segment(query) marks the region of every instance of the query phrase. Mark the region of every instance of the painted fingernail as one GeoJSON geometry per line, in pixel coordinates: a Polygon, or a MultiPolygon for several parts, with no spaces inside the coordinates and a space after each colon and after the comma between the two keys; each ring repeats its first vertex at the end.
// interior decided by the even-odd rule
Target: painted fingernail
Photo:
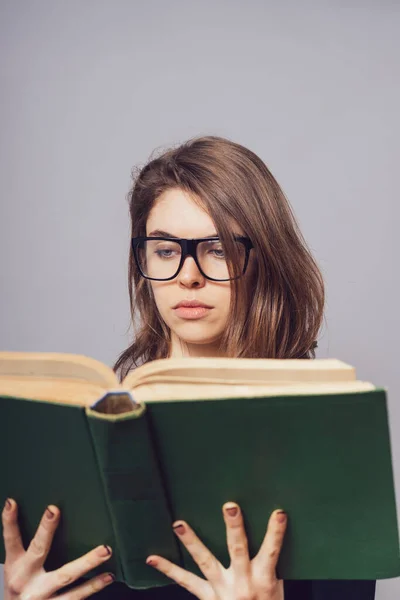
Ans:
{"type": "Polygon", "coordinates": [[[102,545],[98,550],[98,555],[102,557],[105,557],[111,555],[112,551],[110,547],[106,545],[102,545]]]}
{"type": "Polygon", "coordinates": [[[47,507],[45,512],[46,516],[49,520],[51,520],[55,517],[55,513],[48,507],[47,507]]]}
{"type": "Polygon", "coordinates": [[[174,531],[179,535],[183,535],[184,534],[186,530],[183,524],[180,524],[173,526],[174,531]]]}
{"type": "Polygon", "coordinates": [[[286,521],[287,517],[286,513],[284,511],[280,511],[276,514],[276,518],[279,523],[282,523],[286,521]]]}
{"type": "Polygon", "coordinates": [[[10,511],[12,509],[12,505],[11,501],[7,498],[5,502],[5,503],[4,507],[6,511],[10,511]]]}
{"type": "Polygon", "coordinates": [[[225,509],[227,513],[230,517],[235,517],[238,513],[238,507],[230,507],[225,509]]]}
{"type": "Polygon", "coordinates": [[[157,562],[155,558],[154,557],[150,557],[146,559],[146,564],[150,565],[151,566],[155,566],[157,562]]]}
{"type": "Polygon", "coordinates": [[[102,577],[103,582],[108,584],[113,582],[114,580],[115,582],[115,576],[111,573],[109,573],[102,577]]]}

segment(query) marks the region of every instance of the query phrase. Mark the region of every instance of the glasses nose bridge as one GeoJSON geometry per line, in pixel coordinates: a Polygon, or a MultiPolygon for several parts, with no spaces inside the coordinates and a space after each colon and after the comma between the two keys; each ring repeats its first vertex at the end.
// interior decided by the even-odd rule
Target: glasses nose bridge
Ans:
{"type": "Polygon", "coordinates": [[[187,256],[191,256],[195,262],[198,268],[197,251],[197,247],[200,240],[192,239],[181,239],[182,255],[182,267],[184,263],[187,256]]]}

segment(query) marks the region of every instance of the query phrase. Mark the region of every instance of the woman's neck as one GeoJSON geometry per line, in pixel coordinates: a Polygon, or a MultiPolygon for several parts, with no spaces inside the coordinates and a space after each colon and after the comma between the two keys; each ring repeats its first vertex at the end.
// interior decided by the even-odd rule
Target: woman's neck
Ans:
{"type": "Polygon", "coordinates": [[[197,344],[184,342],[173,333],[171,334],[171,346],[170,357],[221,357],[225,355],[219,348],[217,342],[208,344],[197,344]]]}

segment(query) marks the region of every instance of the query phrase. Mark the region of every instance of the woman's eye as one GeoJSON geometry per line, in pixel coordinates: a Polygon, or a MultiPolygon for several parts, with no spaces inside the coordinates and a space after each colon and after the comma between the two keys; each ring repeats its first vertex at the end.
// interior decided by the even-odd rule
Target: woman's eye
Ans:
{"type": "Polygon", "coordinates": [[[222,248],[215,248],[211,250],[211,253],[217,258],[221,258],[221,259],[225,258],[225,256],[224,252],[222,248]]]}
{"type": "Polygon", "coordinates": [[[172,249],[157,249],[155,252],[158,257],[163,258],[169,258],[177,254],[177,251],[172,249]]]}

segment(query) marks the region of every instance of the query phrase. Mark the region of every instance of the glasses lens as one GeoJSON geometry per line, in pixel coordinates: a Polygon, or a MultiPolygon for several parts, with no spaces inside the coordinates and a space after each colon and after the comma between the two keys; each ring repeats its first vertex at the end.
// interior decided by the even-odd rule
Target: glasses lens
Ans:
{"type": "Polygon", "coordinates": [[[227,258],[221,242],[209,240],[209,241],[200,242],[197,248],[197,255],[199,263],[205,275],[213,279],[220,280],[225,280],[229,279],[234,275],[241,275],[245,264],[245,247],[239,242],[235,242],[234,253],[234,260],[230,274],[229,267],[229,262],[227,258]]]}
{"type": "Polygon", "coordinates": [[[137,248],[137,256],[141,271],[145,276],[156,279],[167,279],[172,277],[177,273],[181,258],[181,248],[179,243],[168,240],[148,240],[141,243],[137,248]]]}
{"type": "MultiPolygon", "coordinates": [[[[182,253],[180,244],[169,239],[162,240],[150,240],[142,241],[136,248],[136,254],[142,273],[147,277],[160,280],[173,278],[177,275],[182,253]]],[[[227,280],[242,273],[245,265],[246,253],[244,245],[239,242],[234,242],[233,255],[230,264],[226,257],[222,244],[219,240],[207,240],[197,244],[197,258],[201,269],[207,277],[217,280],[227,280]]]]}

